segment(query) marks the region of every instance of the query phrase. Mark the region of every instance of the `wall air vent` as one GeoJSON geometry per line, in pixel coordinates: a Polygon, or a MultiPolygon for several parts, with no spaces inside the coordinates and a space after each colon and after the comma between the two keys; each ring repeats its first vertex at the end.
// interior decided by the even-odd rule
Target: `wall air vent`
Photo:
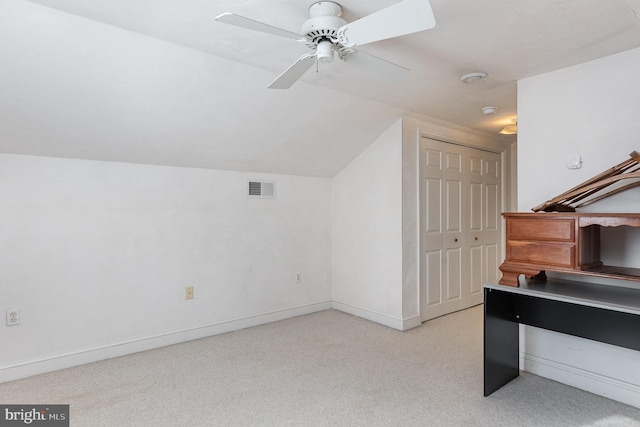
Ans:
{"type": "Polygon", "coordinates": [[[249,181],[248,186],[248,196],[251,198],[270,198],[272,199],[276,197],[275,187],[276,183],[273,181],[249,181]]]}

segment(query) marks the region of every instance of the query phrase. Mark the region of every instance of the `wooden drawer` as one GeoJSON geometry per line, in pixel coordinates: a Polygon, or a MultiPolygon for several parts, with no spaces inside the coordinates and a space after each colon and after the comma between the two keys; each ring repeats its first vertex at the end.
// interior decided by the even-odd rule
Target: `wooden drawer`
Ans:
{"type": "Polygon", "coordinates": [[[575,219],[571,218],[548,219],[544,218],[509,218],[507,221],[507,240],[514,240],[541,241],[575,242],[575,219]]]}
{"type": "Polygon", "coordinates": [[[520,242],[508,242],[507,247],[507,261],[514,263],[524,263],[532,265],[560,267],[562,268],[573,269],[576,267],[575,262],[575,245],[559,244],[552,244],[520,242]]]}

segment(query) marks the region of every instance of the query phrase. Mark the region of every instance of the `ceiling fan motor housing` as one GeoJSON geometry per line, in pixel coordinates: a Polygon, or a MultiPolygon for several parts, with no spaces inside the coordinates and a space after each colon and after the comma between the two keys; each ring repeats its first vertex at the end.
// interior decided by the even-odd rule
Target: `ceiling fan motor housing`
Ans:
{"type": "Polygon", "coordinates": [[[319,2],[312,5],[310,9],[310,18],[302,25],[301,33],[314,43],[317,44],[321,41],[325,40],[329,40],[333,42],[337,41],[337,30],[348,22],[340,17],[342,11],[341,7],[337,3],[329,2],[319,2]]]}

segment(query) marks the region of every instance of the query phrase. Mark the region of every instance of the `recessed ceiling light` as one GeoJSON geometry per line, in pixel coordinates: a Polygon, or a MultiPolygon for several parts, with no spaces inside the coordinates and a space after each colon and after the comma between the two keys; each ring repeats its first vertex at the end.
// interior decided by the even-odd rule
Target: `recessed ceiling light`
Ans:
{"type": "Polygon", "coordinates": [[[464,83],[474,83],[479,82],[485,80],[488,76],[488,74],[484,72],[473,72],[464,75],[460,77],[460,81],[464,83]]]}

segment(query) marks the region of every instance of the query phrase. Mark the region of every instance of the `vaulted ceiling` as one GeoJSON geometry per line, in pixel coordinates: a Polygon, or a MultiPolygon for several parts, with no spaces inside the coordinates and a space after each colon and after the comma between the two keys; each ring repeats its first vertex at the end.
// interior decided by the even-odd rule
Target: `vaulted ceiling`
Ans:
{"type": "MultiPolygon", "coordinates": [[[[266,89],[269,83],[308,49],[294,41],[217,22],[213,18],[224,12],[232,12],[298,33],[314,0],[216,0],[0,0],[0,152],[76,158],[332,177],[403,114],[426,116],[481,132],[507,142],[516,140],[497,133],[516,116],[516,81],[640,46],[640,0],[430,0],[437,24],[434,29],[363,46],[364,51],[409,68],[411,73],[398,83],[382,82],[339,60],[310,69],[290,90],[266,89]],[[460,83],[461,74],[482,70],[490,75],[485,81],[474,84],[460,83]],[[496,114],[484,115],[481,109],[486,106],[498,106],[496,114]]],[[[342,0],[343,18],[349,22],[395,4],[397,0],[342,0]]]]}

